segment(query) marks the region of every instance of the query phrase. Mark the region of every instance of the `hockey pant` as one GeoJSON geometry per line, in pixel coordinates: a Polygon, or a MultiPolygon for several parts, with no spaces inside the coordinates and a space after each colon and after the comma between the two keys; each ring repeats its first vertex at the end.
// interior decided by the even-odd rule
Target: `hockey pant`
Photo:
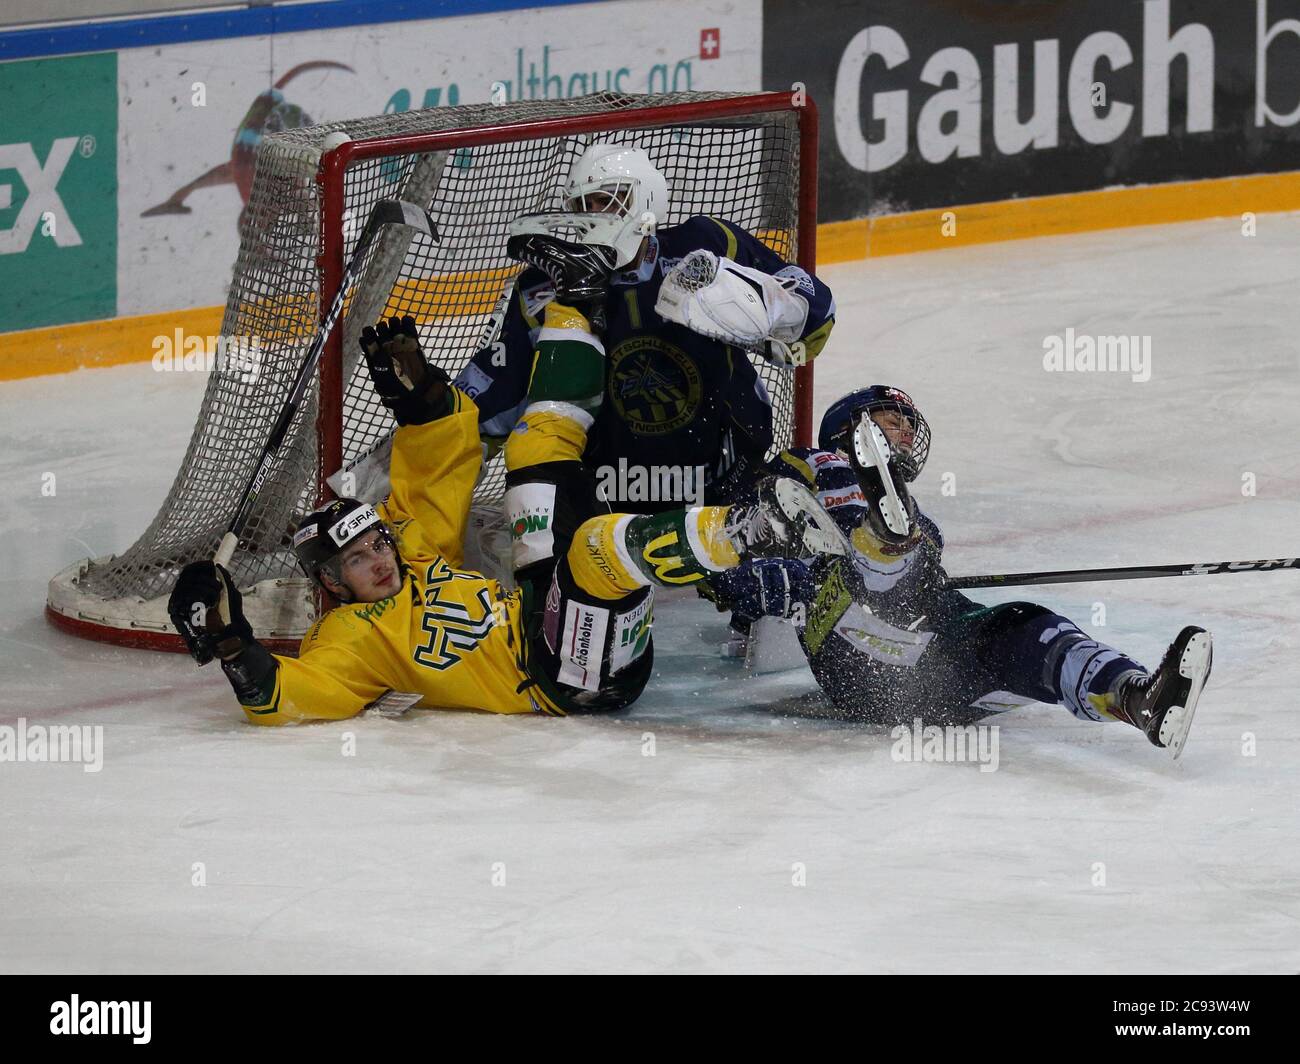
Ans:
{"type": "Polygon", "coordinates": [[[1115,719],[1112,710],[1116,683],[1127,672],[1146,672],[1138,662],[1089,637],[1072,622],[1040,605],[1023,601],[984,607],[951,590],[940,614],[946,617],[912,668],[876,661],[850,645],[837,633],[830,636],[809,662],[819,683],[838,709],[856,718],[885,723],[909,723],[918,717],[928,724],[966,724],[998,710],[996,691],[1019,696],[1003,709],[1027,700],[1065,705],[1078,719],[1098,721],[1115,719]]]}

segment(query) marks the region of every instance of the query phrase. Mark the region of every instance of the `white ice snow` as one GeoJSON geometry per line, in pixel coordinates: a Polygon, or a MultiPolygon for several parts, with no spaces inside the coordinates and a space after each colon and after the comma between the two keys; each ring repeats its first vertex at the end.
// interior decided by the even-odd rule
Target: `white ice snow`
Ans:
{"type": "MultiPolygon", "coordinates": [[[[681,598],[659,610],[656,680],[641,702],[619,717],[557,719],[438,713],[273,731],[246,726],[220,673],[177,656],[112,649],[60,634],[41,617],[47,578],[72,560],[126,548],[154,515],[182,456],[205,382],[136,365],[0,384],[4,567],[0,579],[0,723],[103,725],[104,767],[0,762],[0,969],[7,971],[1295,971],[1300,964],[1299,572],[1026,588],[980,599],[1034,598],[1150,664],[1185,622],[1214,631],[1217,662],[1182,761],[1174,763],[1127,727],[1079,723],[1060,707],[1034,706],[999,717],[999,768],[894,762],[887,730],[816,719],[806,672],[754,678],[715,655],[724,620],[701,603],[681,598]]],[[[1300,215],[1263,215],[1253,239],[1233,219],[1011,243],[829,267],[840,323],[817,368],[817,410],[860,383],[896,383],[918,398],[937,435],[917,496],[946,530],[950,573],[1297,555],[1300,520],[1300,215]],[[1043,338],[1066,331],[1152,336],[1152,378],[1044,371],[1043,338]]]]}

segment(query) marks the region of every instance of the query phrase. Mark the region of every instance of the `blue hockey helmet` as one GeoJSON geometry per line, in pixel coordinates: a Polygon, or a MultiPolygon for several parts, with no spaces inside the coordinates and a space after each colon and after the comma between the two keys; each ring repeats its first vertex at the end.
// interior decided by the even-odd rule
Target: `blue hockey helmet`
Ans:
{"type": "Polygon", "coordinates": [[[911,482],[919,475],[927,460],[931,436],[928,423],[908,394],[899,389],[882,385],[873,385],[850,392],[832,404],[823,416],[818,433],[818,445],[821,450],[851,454],[853,450],[853,433],[862,414],[868,413],[879,423],[885,419],[874,418],[877,413],[893,413],[901,419],[893,426],[882,424],[891,445],[891,464],[904,481],[911,482]]]}

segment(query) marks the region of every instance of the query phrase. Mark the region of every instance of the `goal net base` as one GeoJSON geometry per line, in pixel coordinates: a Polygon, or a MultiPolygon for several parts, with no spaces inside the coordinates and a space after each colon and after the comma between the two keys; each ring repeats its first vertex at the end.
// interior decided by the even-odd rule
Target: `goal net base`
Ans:
{"type": "MultiPolygon", "coordinates": [[[[56,627],[75,636],[135,649],[187,652],[186,646],[169,621],[167,594],[148,599],[138,597],[107,599],[83,588],[81,582],[91,567],[111,564],[111,557],[78,561],[56,574],[48,583],[46,617],[56,627]]],[[[260,640],[272,653],[295,654],[315,611],[315,592],[311,582],[305,578],[271,578],[241,590],[243,612],[260,640]]]]}

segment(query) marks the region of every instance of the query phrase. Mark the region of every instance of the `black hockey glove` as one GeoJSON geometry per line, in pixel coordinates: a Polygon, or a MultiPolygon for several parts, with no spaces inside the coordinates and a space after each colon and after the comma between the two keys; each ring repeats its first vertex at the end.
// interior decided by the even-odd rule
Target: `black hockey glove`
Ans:
{"type": "Polygon", "coordinates": [[[242,613],[242,597],[228,571],[210,561],[191,563],[182,570],[169,599],[168,612],[174,626],[185,642],[188,649],[200,666],[214,658],[233,659],[255,641],[251,627],[242,613]]]}
{"type": "Polygon", "coordinates": [[[424,357],[414,319],[410,315],[400,318],[381,319],[374,328],[367,326],[361,333],[360,343],[376,393],[400,425],[425,424],[445,415],[451,411],[450,379],[445,371],[428,363],[424,357]]]}
{"type": "Polygon", "coordinates": [[[565,241],[539,234],[521,234],[510,238],[507,244],[507,256],[535,267],[551,277],[558,301],[583,311],[595,327],[603,328],[603,308],[613,271],[613,253],[608,249],[565,241]]]}

